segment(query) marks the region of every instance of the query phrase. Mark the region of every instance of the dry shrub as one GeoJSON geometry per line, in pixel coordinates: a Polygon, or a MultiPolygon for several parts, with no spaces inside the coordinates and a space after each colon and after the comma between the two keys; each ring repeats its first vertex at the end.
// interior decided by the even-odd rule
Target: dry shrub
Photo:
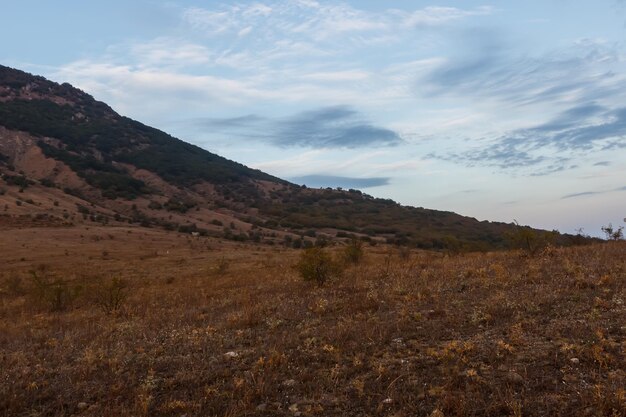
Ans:
{"type": "Polygon", "coordinates": [[[67,310],[79,296],[82,290],[82,286],[74,284],[68,280],[57,277],[53,277],[48,274],[45,269],[41,268],[37,271],[31,271],[33,287],[33,294],[37,302],[47,307],[50,311],[57,312],[67,310]]]}
{"type": "Polygon", "coordinates": [[[106,314],[111,314],[120,310],[120,309],[127,298],[127,293],[128,285],[124,280],[118,277],[113,277],[110,282],[100,285],[95,291],[95,302],[102,310],[106,314]]]}
{"type": "Polygon", "coordinates": [[[10,275],[5,281],[6,288],[8,293],[15,296],[19,296],[24,295],[25,291],[23,286],[23,282],[21,277],[17,275],[10,275]]]}
{"type": "Polygon", "coordinates": [[[363,243],[355,238],[350,241],[350,243],[343,249],[343,257],[346,263],[355,264],[360,263],[364,256],[363,243]]]}
{"type": "Polygon", "coordinates": [[[338,277],[342,273],[340,264],[334,260],[330,254],[322,248],[318,247],[313,247],[303,251],[298,262],[295,266],[301,277],[306,281],[315,281],[319,286],[323,286],[328,280],[338,277]]]}
{"type": "Polygon", "coordinates": [[[229,270],[230,263],[228,260],[223,257],[221,257],[217,262],[215,270],[216,274],[221,275],[227,272],[228,268],[229,270]]]}

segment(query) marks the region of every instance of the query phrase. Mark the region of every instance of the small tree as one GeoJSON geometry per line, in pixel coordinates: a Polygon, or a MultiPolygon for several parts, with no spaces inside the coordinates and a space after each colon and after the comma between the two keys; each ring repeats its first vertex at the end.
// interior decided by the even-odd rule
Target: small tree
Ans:
{"type": "Polygon", "coordinates": [[[332,258],[329,253],[320,247],[312,247],[303,251],[297,264],[296,265],[296,269],[305,281],[315,281],[319,286],[323,286],[327,281],[340,275],[341,269],[337,263],[332,258]]]}
{"type": "Polygon", "coordinates": [[[609,223],[608,226],[602,226],[601,229],[605,234],[607,240],[611,240],[616,241],[624,239],[623,232],[624,227],[622,226],[621,226],[616,229],[613,228],[612,223],[609,223]]]}

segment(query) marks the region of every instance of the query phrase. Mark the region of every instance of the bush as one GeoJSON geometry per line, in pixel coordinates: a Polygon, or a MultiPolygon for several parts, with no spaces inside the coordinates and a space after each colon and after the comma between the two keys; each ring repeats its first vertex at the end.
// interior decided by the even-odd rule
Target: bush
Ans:
{"type": "Polygon", "coordinates": [[[120,309],[127,297],[127,289],[128,287],[126,282],[120,278],[114,277],[109,283],[101,285],[95,292],[96,298],[96,303],[102,310],[106,314],[112,314],[120,309]]]}
{"type": "Polygon", "coordinates": [[[37,300],[48,307],[52,311],[57,312],[67,310],[79,295],[82,289],[79,285],[72,285],[66,280],[59,278],[51,278],[46,275],[44,271],[31,271],[32,279],[34,287],[34,294],[37,300]]]}
{"type": "Polygon", "coordinates": [[[601,227],[601,230],[605,233],[607,241],[608,240],[612,240],[617,241],[623,239],[623,231],[624,227],[621,226],[615,229],[612,225],[611,223],[608,224],[610,225],[601,227]]]}
{"type": "Polygon", "coordinates": [[[52,188],[56,187],[56,185],[52,180],[45,178],[40,180],[40,184],[45,187],[52,188]]]}
{"type": "Polygon", "coordinates": [[[558,232],[552,232],[535,230],[527,226],[521,226],[515,222],[516,224],[514,231],[509,234],[509,238],[513,247],[520,248],[527,254],[533,256],[546,247],[554,244],[555,240],[558,235],[558,232]]]}
{"type": "Polygon", "coordinates": [[[21,277],[15,275],[11,275],[7,280],[6,278],[6,286],[9,293],[13,295],[19,296],[24,294],[24,291],[21,277]]]}
{"type": "Polygon", "coordinates": [[[89,209],[85,206],[78,203],[76,203],[76,205],[78,213],[88,215],[91,213],[89,209]]]}
{"type": "Polygon", "coordinates": [[[332,259],[331,255],[322,248],[318,247],[313,247],[305,250],[301,255],[296,267],[297,270],[301,276],[305,281],[315,281],[319,286],[323,286],[328,280],[338,277],[340,275],[341,271],[339,264],[332,259]]]}
{"type": "Polygon", "coordinates": [[[34,183],[23,175],[11,176],[13,175],[4,175],[3,179],[7,184],[7,185],[11,186],[11,185],[20,187],[20,189],[24,189],[29,187],[28,186],[35,184],[34,183]]]}
{"type": "Polygon", "coordinates": [[[364,255],[363,246],[362,242],[355,238],[353,238],[348,245],[344,248],[343,255],[344,259],[347,263],[358,264],[362,259],[364,255]]]}
{"type": "Polygon", "coordinates": [[[151,201],[148,206],[148,208],[155,210],[161,210],[163,207],[163,205],[158,202],[154,201],[151,201]]]}
{"type": "Polygon", "coordinates": [[[219,275],[226,273],[230,265],[229,261],[223,257],[221,257],[217,262],[215,270],[215,272],[219,275]]]}

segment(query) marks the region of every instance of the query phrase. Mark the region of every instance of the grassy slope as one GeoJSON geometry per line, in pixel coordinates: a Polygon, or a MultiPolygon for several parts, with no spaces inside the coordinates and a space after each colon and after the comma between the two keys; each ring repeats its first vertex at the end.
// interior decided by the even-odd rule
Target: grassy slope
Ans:
{"type": "Polygon", "coordinates": [[[72,415],[163,416],[319,415],[476,416],[617,416],[626,414],[626,327],[624,242],[554,250],[529,259],[516,252],[446,257],[436,253],[414,252],[406,259],[389,247],[368,248],[364,263],[346,271],[344,278],[319,289],[301,281],[291,268],[299,253],[181,236],[145,228],[77,228],[23,229],[0,234],[0,261],[4,266],[0,282],[0,416],[72,415]],[[67,312],[53,313],[35,298],[28,270],[36,268],[84,288],[67,312]],[[97,306],[99,281],[108,282],[112,275],[128,281],[128,299],[119,314],[107,315],[97,306]]]}

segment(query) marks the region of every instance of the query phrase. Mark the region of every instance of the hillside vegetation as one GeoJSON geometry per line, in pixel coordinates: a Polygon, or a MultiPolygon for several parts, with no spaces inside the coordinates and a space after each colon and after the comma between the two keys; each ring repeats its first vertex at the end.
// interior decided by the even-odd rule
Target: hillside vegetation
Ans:
{"type": "MultiPolygon", "coordinates": [[[[156,227],[273,244],[285,244],[299,247],[314,244],[317,240],[338,241],[355,236],[373,242],[385,242],[435,250],[469,251],[510,248],[517,245],[511,237],[526,230],[511,224],[486,222],[448,212],[402,206],[390,200],[374,198],[357,190],[313,189],[298,186],[214,154],[118,114],[105,104],[66,83],[60,84],[0,65],[0,129],[0,185],[6,192],[6,198],[0,197],[7,215],[26,214],[37,216],[55,211],[45,199],[29,198],[36,204],[21,204],[20,209],[10,210],[24,188],[31,186],[36,198],[43,185],[53,201],[63,200],[62,192],[78,199],[76,206],[87,207],[86,211],[63,207],[62,217],[55,220],[77,223],[76,215],[98,224],[136,223],[146,227],[156,227]],[[40,167],[49,165],[50,160],[56,165],[44,172],[40,167]],[[33,160],[37,155],[36,148],[41,151],[41,159],[33,160]]],[[[564,245],[590,241],[584,238],[533,231],[552,243],[564,245]]]]}

